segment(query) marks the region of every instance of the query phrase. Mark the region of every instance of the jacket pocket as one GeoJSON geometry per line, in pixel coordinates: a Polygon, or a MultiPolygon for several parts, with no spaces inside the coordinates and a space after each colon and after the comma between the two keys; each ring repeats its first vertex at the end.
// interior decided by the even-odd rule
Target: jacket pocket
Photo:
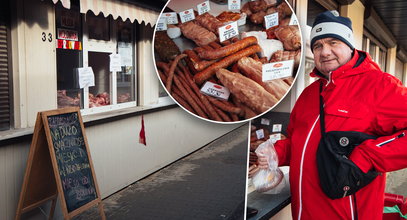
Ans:
{"type": "Polygon", "coordinates": [[[361,119],[365,119],[370,115],[370,111],[367,105],[361,102],[340,101],[336,103],[332,104],[325,107],[325,113],[328,115],[343,117],[348,118],[361,119]]]}

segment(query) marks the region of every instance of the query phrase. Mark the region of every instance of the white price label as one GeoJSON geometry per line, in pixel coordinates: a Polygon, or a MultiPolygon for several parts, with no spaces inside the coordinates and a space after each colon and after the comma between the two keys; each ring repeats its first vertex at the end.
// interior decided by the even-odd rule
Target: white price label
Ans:
{"type": "Polygon", "coordinates": [[[229,89],[220,85],[207,81],[203,86],[201,89],[201,92],[210,96],[226,100],[228,100],[230,93],[229,89]]]}
{"type": "Polygon", "coordinates": [[[165,16],[161,16],[159,20],[158,21],[156,28],[157,31],[162,31],[167,30],[167,20],[165,16]]]}
{"type": "Polygon", "coordinates": [[[181,20],[182,23],[184,23],[195,19],[195,17],[193,9],[189,9],[184,11],[183,11],[179,13],[181,20]]]}
{"type": "Polygon", "coordinates": [[[163,13],[162,16],[167,18],[166,21],[167,19],[167,24],[178,24],[178,20],[176,12],[166,12],[168,13],[163,13]]]}
{"type": "Polygon", "coordinates": [[[92,68],[93,67],[82,67],[84,68],[79,68],[77,69],[78,73],[79,83],[79,87],[82,88],[86,87],[95,86],[94,74],[92,68]]]}
{"type": "Polygon", "coordinates": [[[262,66],[262,78],[263,82],[286,77],[292,76],[293,67],[294,63],[294,60],[289,60],[285,61],[281,61],[272,63],[264,64],[262,66]]]}
{"type": "Polygon", "coordinates": [[[282,128],[282,124],[273,124],[272,131],[273,132],[281,132],[282,128]]]}
{"type": "Polygon", "coordinates": [[[263,139],[264,137],[264,130],[262,129],[258,129],[260,130],[256,130],[256,133],[257,139],[263,139]]]}
{"type": "Polygon", "coordinates": [[[270,120],[265,118],[261,118],[261,124],[264,125],[270,125],[270,120]]]}
{"type": "Polygon", "coordinates": [[[298,25],[298,22],[297,17],[293,14],[292,13],[290,20],[289,25],[298,25]]]}
{"type": "Polygon", "coordinates": [[[228,0],[228,9],[231,10],[240,10],[241,8],[241,0],[228,0]]]}
{"type": "Polygon", "coordinates": [[[281,140],[281,133],[276,133],[278,134],[273,134],[268,137],[271,139],[271,140],[274,145],[278,140],[281,140]]]}
{"type": "Polygon", "coordinates": [[[275,26],[279,25],[279,21],[278,12],[264,16],[265,26],[266,29],[268,29],[275,26]]]}
{"type": "Polygon", "coordinates": [[[198,13],[200,15],[205,13],[209,11],[210,11],[210,6],[209,1],[206,1],[202,3],[197,5],[198,13]]]}
{"type": "Polygon", "coordinates": [[[238,35],[239,33],[238,28],[237,21],[231,23],[226,25],[219,28],[219,36],[220,42],[222,42],[233,37],[238,35]]]}
{"type": "Polygon", "coordinates": [[[110,72],[116,72],[114,71],[118,72],[122,71],[121,66],[122,66],[121,61],[121,55],[119,54],[111,54],[109,55],[110,59],[110,72]]]}

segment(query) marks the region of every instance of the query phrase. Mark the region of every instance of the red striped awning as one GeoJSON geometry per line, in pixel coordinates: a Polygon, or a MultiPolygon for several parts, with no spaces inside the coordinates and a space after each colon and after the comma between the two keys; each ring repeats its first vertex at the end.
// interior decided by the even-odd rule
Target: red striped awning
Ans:
{"type": "MultiPolygon", "coordinates": [[[[96,15],[102,12],[105,17],[112,15],[114,19],[121,17],[123,21],[128,19],[133,23],[136,19],[140,23],[144,22],[153,26],[154,26],[160,13],[154,11],[131,4],[125,2],[114,0],[80,0],[80,12],[85,14],[89,11],[91,11],[96,15]]],[[[57,1],[59,0],[52,0],[57,1]]]]}
{"type": "Polygon", "coordinates": [[[70,0],[52,0],[55,5],[58,1],[62,1],[61,2],[64,8],[69,9],[70,9],[71,5],[71,4],[70,0]]]}

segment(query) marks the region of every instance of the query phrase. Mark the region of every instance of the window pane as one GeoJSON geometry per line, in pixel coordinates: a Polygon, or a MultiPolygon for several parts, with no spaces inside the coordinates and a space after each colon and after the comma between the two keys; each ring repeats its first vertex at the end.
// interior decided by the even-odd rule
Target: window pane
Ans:
{"type": "Polygon", "coordinates": [[[109,105],[111,104],[110,99],[110,82],[109,61],[110,63],[109,57],[110,53],[96,52],[88,52],[88,61],[89,65],[93,70],[95,78],[95,86],[89,87],[89,108],[109,105]]]}
{"type": "Polygon", "coordinates": [[[86,22],[88,26],[88,35],[89,39],[101,40],[108,41],[110,40],[109,27],[110,27],[109,23],[109,19],[107,19],[101,14],[97,16],[96,16],[91,12],[87,12],[86,22]]]}
{"type": "Polygon", "coordinates": [[[117,21],[117,37],[118,41],[117,48],[117,52],[121,57],[122,72],[117,72],[117,103],[122,103],[126,102],[135,101],[135,84],[136,86],[135,78],[135,68],[133,60],[134,54],[134,47],[133,40],[134,26],[129,22],[117,21]]]}
{"type": "Polygon", "coordinates": [[[83,100],[81,100],[83,90],[79,88],[79,85],[77,79],[77,68],[81,67],[81,51],[64,49],[57,49],[57,86],[58,94],[57,98],[58,108],[70,107],[74,106],[79,107],[83,107],[83,100]]]}
{"type": "Polygon", "coordinates": [[[159,84],[159,97],[165,97],[169,95],[167,93],[160,82],[158,82],[159,84]]]}
{"type": "Polygon", "coordinates": [[[82,51],[81,47],[82,35],[82,28],[79,9],[78,5],[73,4],[71,10],[66,9],[59,5],[56,8],[56,25],[57,29],[56,32],[57,42],[58,42],[56,51],[57,67],[57,100],[58,108],[71,107],[79,107],[83,108],[83,90],[79,88],[77,69],[83,66],[82,63],[82,51]]]}
{"type": "Polygon", "coordinates": [[[374,44],[371,40],[370,42],[369,49],[369,53],[372,58],[375,62],[377,62],[376,57],[376,44],[374,44]]]}

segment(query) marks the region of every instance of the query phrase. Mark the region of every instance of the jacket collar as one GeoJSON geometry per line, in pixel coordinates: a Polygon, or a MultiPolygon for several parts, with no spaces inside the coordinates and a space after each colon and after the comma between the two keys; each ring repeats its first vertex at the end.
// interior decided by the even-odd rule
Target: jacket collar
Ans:
{"type": "Polygon", "coordinates": [[[310,74],[310,76],[315,77],[326,80],[335,84],[335,80],[338,79],[347,77],[363,73],[370,70],[380,70],[379,66],[372,60],[369,54],[363,51],[358,50],[354,49],[353,54],[353,56],[349,62],[343,65],[337,69],[331,72],[328,78],[321,73],[315,68],[313,70],[310,74]]]}

